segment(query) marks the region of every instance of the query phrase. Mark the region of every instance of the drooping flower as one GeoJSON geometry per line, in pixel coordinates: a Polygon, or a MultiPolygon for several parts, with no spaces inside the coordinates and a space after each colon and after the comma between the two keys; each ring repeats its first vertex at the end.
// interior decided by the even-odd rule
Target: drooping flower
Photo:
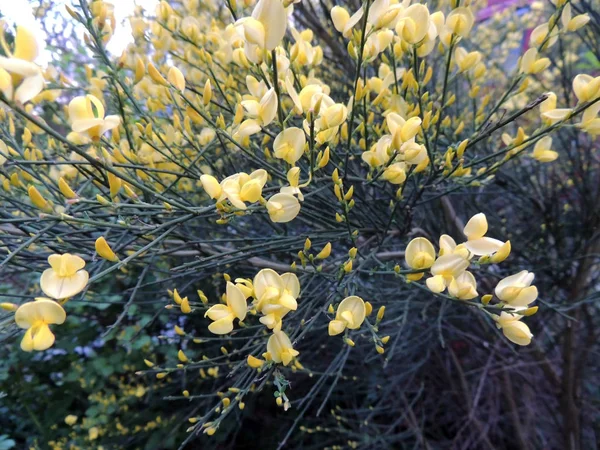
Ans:
{"type": "Polygon", "coordinates": [[[101,101],[92,95],[74,97],[69,104],[68,108],[71,125],[73,132],[81,134],[88,137],[94,141],[98,141],[105,132],[117,127],[120,123],[120,117],[116,115],[110,115],[105,117],[105,111],[101,101]]]}
{"type": "Polygon", "coordinates": [[[81,257],[67,253],[65,254],[53,254],[48,257],[48,261],[51,267],[43,272],[40,281],[41,288],[47,296],[57,300],[69,298],[77,294],[83,290],[87,284],[89,277],[88,271],[83,270],[85,262],[81,257]]]}
{"type": "Polygon", "coordinates": [[[290,340],[286,333],[282,331],[275,331],[268,340],[267,345],[267,349],[273,361],[277,363],[281,363],[285,366],[289,365],[293,358],[299,355],[298,351],[294,349],[290,340]]]}
{"type": "Polygon", "coordinates": [[[335,319],[329,322],[328,331],[330,336],[338,335],[343,332],[346,328],[351,329],[358,329],[362,324],[366,316],[366,309],[364,300],[357,296],[350,296],[341,301],[337,309],[335,319]]]}
{"type": "Polygon", "coordinates": [[[226,293],[226,304],[221,304],[215,305],[206,311],[205,316],[210,318],[213,322],[208,327],[209,331],[215,334],[221,335],[229,333],[233,330],[233,322],[236,317],[241,321],[246,317],[247,307],[246,298],[241,289],[231,282],[227,282],[226,293]]]}
{"type": "Polygon", "coordinates": [[[511,314],[503,311],[499,316],[495,314],[494,319],[498,328],[501,329],[505,337],[512,342],[518,345],[523,346],[529,345],[533,336],[528,326],[520,320],[522,316],[518,314],[511,314]]]}
{"type": "Polygon", "coordinates": [[[495,293],[498,298],[504,302],[514,307],[525,307],[537,299],[538,293],[537,286],[530,286],[535,277],[534,273],[523,270],[523,271],[505,278],[498,283],[495,289],[495,293]]]}
{"type": "Polygon", "coordinates": [[[27,330],[21,342],[21,350],[28,352],[33,350],[42,351],[48,349],[54,344],[55,338],[49,327],[50,324],[62,324],[66,319],[66,314],[61,305],[50,299],[37,297],[35,301],[26,303],[20,306],[15,313],[15,322],[21,328],[27,330]]]}
{"type": "Polygon", "coordinates": [[[28,29],[22,26],[17,26],[16,31],[14,51],[11,55],[8,51],[8,46],[5,44],[3,36],[0,31],[0,39],[8,57],[0,56],[0,90],[6,98],[22,103],[26,103],[40,93],[44,87],[44,78],[40,68],[33,61],[37,58],[39,51],[36,39],[32,32],[28,29]]]}

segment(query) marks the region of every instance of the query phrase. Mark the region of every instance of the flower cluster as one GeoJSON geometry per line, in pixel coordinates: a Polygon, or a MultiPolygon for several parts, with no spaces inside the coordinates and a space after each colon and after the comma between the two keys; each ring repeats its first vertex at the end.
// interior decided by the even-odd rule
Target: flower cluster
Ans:
{"type": "MultiPolygon", "coordinates": [[[[468,269],[473,265],[477,270],[484,265],[501,263],[510,255],[511,249],[510,241],[503,242],[487,236],[488,224],[485,214],[479,212],[469,220],[463,230],[467,240],[459,245],[450,235],[440,235],[438,252],[428,239],[421,237],[411,240],[406,248],[405,255],[406,265],[414,271],[406,276],[408,280],[419,281],[427,271],[432,275],[425,280],[428,289],[435,294],[440,294],[446,291],[451,298],[462,300],[471,300],[479,297],[476,278],[468,269]],[[476,263],[472,261],[475,256],[480,256],[476,263]]],[[[508,310],[491,315],[508,339],[519,345],[528,345],[532,337],[528,327],[519,320],[525,315],[533,315],[538,309],[529,307],[538,297],[537,287],[531,285],[535,274],[523,271],[503,279],[495,287],[496,305],[501,311],[506,305],[508,310]]],[[[491,304],[493,296],[488,294],[481,296],[482,309],[491,304]]]]}

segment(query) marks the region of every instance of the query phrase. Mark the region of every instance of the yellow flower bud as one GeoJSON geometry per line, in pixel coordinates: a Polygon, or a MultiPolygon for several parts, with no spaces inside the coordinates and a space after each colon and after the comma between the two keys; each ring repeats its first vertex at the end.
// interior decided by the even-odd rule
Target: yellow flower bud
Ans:
{"type": "Polygon", "coordinates": [[[113,251],[107,242],[104,237],[101,236],[96,240],[95,245],[95,249],[97,254],[101,257],[109,261],[114,262],[120,261],[118,257],[113,251]]]}
{"type": "Polygon", "coordinates": [[[167,86],[168,86],[168,82],[165,79],[151,62],[149,62],[148,65],[148,73],[151,79],[156,83],[160,85],[167,86]]]}
{"type": "Polygon", "coordinates": [[[185,363],[189,361],[189,360],[183,351],[183,350],[180,349],[178,352],[178,358],[180,362],[185,363]]]}
{"type": "Polygon", "coordinates": [[[377,320],[378,322],[382,320],[384,316],[385,310],[385,306],[381,306],[379,310],[378,311],[377,316],[377,320]]]}
{"type": "Polygon", "coordinates": [[[265,362],[264,360],[255,357],[251,355],[248,355],[247,359],[247,363],[249,367],[256,369],[261,368],[265,362]]]}
{"type": "Polygon", "coordinates": [[[354,262],[350,259],[344,264],[343,269],[345,273],[348,273],[352,271],[353,263],[354,262]]]}
{"type": "Polygon", "coordinates": [[[210,79],[208,79],[205,84],[204,88],[203,89],[203,105],[205,106],[209,105],[210,102],[212,98],[212,88],[210,79]]]}
{"type": "Polygon", "coordinates": [[[186,297],[182,299],[180,307],[182,313],[184,314],[188,314],[192,311],[187,297],[186,297]]]}
{"type": "Polygon", "coordinates": [[[182,93],[184,92],[186,84],[185,78],[181,71],[177,67],[172,66],[169,70],[167,76],[167,80],[173,85],[182,93]]]}
{"type": "Polygon", "coordinates": [[[330,256],[332,246],[330,242],[328,242],[323,248],[316,256],[317,259],[324,259],[330,256]]]}
{"type": "Polygon", "coordinates": [[[64,179],[63,177],[59,177],[58,185],[59,189],[64,196],[68,199],[72,199],[77,197],[77,194],[75,193],[64,179]]]}
{"type": "Polygon", "coordinates": [[[4,302],[5,303],[0,303],[0,309],[13,312],[17,310],[18,309],[18,305],[12,303],[4,302]]]}
{"type": "Polygon", "coordinates": [[[49,204],[40,193],[34,185],[30,185],[28,189],[28,194],[33,204],[38,208],[44,210],[49,210],[49,204]]]}

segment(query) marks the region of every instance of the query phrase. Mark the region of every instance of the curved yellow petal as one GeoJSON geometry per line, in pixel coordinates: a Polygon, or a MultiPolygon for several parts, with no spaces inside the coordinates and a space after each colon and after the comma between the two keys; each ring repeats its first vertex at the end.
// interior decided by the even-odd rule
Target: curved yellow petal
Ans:
{"type": "Polygon", "coordinates": [[[26,352],[30,352],[32,351],[34,346],[33,339],[33,329],[29,328],[24,335],[21,341],[20,345],[22,350],[26,352]]]}
{"type": "Polygon", "coordinates": [[[55,299],[62,299],[69,298],[81,292],[87,284],[89,277],[88,271],[82,270],[79,271],[73,275],[64,277],[60,277],[53,269],[46,269],[43,273],[40,279],[40,284],[43,292],[48,296],[55,299]]]}
{"type": "Polygon", "coordinates": [[[15,47],[13,57],[16,58],[32,62],[38,57],[38,46],[37,41],[33,33],[28,28],[21,26],[16,26],[15,47]]]}
{"type": "Polygon", "coordinates": [[[213,306],[206,311],[205,316],[214,321],[217,321],[226,317],[232,314],[232,312],[228,306],[222,304],[218,304],[213,306]]]}
{"type": "Polygon", "coordinates": [[[73,275],[78,271],[85,267],[85,261],[81,257],[67,253],[61,255],[59,254],[53,254],[48,257],[48,261],[51,267],[57,272],[59,276],[69,276],[73,275]]]}
{"type": "Polygon", "coordinates": [[[329,322],[328,330],[328,334],[331,336],[339,335],[340,334],[344,331],[346,326],[344,322],[337,320],[333,320],[329,322]]]}
{"type": "Polygon", "coordinates": [[[209,331],[214,334],[220,335],[227,334],[233,330],[233,315],[229,315],[213,322],[208,326],[209,331]]]}
{"type": "Polygon", "coordinates": [[[66,313],[60,304],[52,300],[44,298],[38,298],[33,302],[29,302],[22,305],[18,308],[15,314],[15,323],[21,328],[29,328],[34,326],[39,322],[44,322],[50,324],[62,324],[66,319],[66,313]]]}
{"type": "Polygon", "coordinates": [[[83,96],[78,96],[71,100],[68,106],[69,118],[72,123],[76,121],[90,119],[94,119],[93,111],[92,111],[90,102],[88,101],[87,97],[83,96]]]}
{"type": "Polygon", "coordinates": [[[246,300],[244,295],[240,288],[230,282],[227,282],[226,293],[227,299],[227,303],[230,309],[234,314],[241,322],[246,317],[247,307],[246,300]]]}
{"type": "Polygon", "coordinates": [[[38,351],[42,351],[48,349],[53,345],[55,341],[55,337],[47,324],[43,324],[38,327],[31,329],[33,338],[33,349],[38,351]]]}

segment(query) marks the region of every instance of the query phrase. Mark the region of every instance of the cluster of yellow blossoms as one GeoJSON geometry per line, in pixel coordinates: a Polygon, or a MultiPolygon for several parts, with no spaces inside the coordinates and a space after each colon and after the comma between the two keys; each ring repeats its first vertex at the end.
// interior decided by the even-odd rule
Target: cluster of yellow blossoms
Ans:
{"type": "MultiPolygon", "coordinates": [[[[214,334],[227,334],[233,330],[233,321],[236,317],[241,323],[245,318],[248,310],[247,299],[252,297],[251,314],[261,314],[259,321],[273,332],[267,343],[267,352],[263,354],[263,357],[276,363],[283,363],[286,367],[298,353],[292,346],[291,342],[286,333],[282,331],[282,320],[289,312],[294,311],[298,308],[297,300],[300,295],[300,284],[296,275],[290,272],[280,275],[272,269],[263,269],[257,273],[253,280],[245,279],[236,279],[234,284],[228,280],[224,300],[225,304],[214,305],[206,311],[205,316],[213,321],[208,328],[214,334]]],[[[256,358],[252,357],[253,364],[256,365],[256,358]]]]}
{"type": "MultiPolygon", "coordinates": [[[[427,239],[422,237],[413,239],[406,248],[405,259],[407,266],[415,271],[406,276],[409,281],[419,281],[427,271],[432,275],[424,281],[432,293],[440,294],[447,290],[451,298],[462,300],[472,300],[480,295],[477,290],[477,282],[474,276],[468,269],[473,263],[472,258],[479,256],[475,268],[488,264],[496,264],[502,262],[510,255],[511,249],[510,241],[503,242],[487,236],[488,226],[486,215],[480,212],[470,219],[462,231],[468,240],[459,244],[451,237],[445,234],[439,237],[439,251],[436,252],[434,245],[427,239]]],[[[520,319],[525,315],[533,315],[538,307],[532,308],[528,306],[537,299],[538,293],[537,288],[531,285],[535,275],[527,271],[522,271],[517,274],[509,276],[499,281],[494,291],[501,307],[507,306],[507,311],[501,311],[500,315],[492,314],[492,316],[507,338],[518,345],[528,345],[532,337],[530,330],[520,319]]],[[[481,296],[482,307],[487,306],[494,297],[490,294],[481,296]]]]}

